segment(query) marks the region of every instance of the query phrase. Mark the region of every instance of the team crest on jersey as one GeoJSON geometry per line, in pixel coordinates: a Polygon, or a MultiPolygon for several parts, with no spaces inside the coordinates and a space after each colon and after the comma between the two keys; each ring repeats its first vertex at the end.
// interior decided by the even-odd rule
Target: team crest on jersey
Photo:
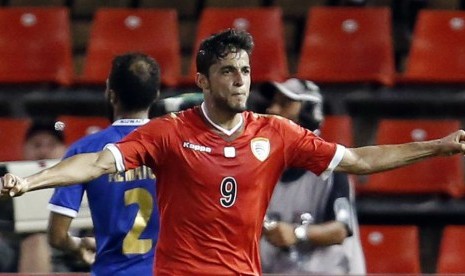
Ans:
{"type": "Polygon", "coordinates": [[[253,138],[251,142],[251,149],[254,156],[260,161],[265,161],[268,157],[270,153],[270,144],[269,139],[265,138],[253,138]]]}

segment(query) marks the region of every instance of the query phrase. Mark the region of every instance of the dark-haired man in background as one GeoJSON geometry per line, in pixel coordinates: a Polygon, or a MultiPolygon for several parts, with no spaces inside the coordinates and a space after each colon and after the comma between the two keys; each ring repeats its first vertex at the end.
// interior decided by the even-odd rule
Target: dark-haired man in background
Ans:
{"type": "MultiPolygon", "coordinates": [[[[57,188],[50,201],[49,242],[53,247],[73,253],[91,265],[91,275],[151,275],[153,270],[154,250],[159,231],[158,210],[155,200],[155,178],[151,169],[145,166],[139,166],[124,173],[114,173],[102,176],[91,181],[86,181],[79,185],[57,188]],[[92,217],[95,238],[72,236],[69,232],[71,222],[77,215],[84,192],[86,192],[92,217]]],[[[65,158],[82,153],[100,152],[107,144],[117,142],[138,127],[148,122],[148,110],[159,94],[160,82],[160,68],[156,61],[149,56],[139,53],[128,53],[114,58],[106,87],[105,96],[111,109],[110,116],[113,122],[111,126],[101,131],[82,138],[70,146],[65,158]]]]}

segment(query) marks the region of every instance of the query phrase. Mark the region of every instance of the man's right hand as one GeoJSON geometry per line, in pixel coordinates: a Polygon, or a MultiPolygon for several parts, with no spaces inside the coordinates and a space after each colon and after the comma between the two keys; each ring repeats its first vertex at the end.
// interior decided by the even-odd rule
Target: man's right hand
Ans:
{"type": "Polygon", "coordinates": [[[78,251],[78,255],[80,259],[84,262],[89,265],[93,264],[95,260],[96,249],[96,245],[95,238],[91,237],[82,237],[84,238],[80,238],[80,242],[78,251]]]}
{"type": "Polygon", "coordinates": [[[293,245],[297,243],[297,239],[294,233],[294,225],[285,222],[279,221],[274,228],[270,229],[264,229],[263,234],[268,241],[273,245],[279,247],[288,247],[293,245]]]}
{"type": "Polygon", "coordinates": [[[19,196],[25,193],[28,189],[28,185],[26,180],[18,176],[14,175],[10,173],[6,173],[3,177],[0,178],[0,183],[1,187],[0,194],[1,196],[8,195],[11,197],[18,196],[19,196]]]}

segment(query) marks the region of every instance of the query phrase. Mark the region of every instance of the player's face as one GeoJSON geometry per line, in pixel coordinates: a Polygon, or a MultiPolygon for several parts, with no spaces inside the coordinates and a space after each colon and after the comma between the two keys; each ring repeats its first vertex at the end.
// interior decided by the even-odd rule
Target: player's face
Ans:
{"type": "Polygon", "coordinates": [[[302,107],[302,103],[298,101],[295,101],[287,97],[280,92],[276,92],[270,105],[267,109],[266,112],[269,114],[279,115],[289,119],[297,123],[298,123],[299,114],[302,107]]]}
{"type": "Polygon", "coordinates": [[[231,53],[211,66],[209,70],[209,76],[207,80],[208,84],[204,90],[206,92],[205,96],[211,98],[213,104],[217,107],[229,112],[243,112],[246,108],[246,102],[249,95],[251,81],[250,70],[249,56],[243,49],[237,53],[231,53]]]}

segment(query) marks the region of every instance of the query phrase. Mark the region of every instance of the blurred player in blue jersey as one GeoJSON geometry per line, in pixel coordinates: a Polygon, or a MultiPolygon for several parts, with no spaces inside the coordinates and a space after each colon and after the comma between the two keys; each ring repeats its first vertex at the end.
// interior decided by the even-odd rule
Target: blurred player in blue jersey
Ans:
{"type": "MultiPolygon", "coordinates": [[[[73,253],[92,266],[91,271],[93,275],[151,275],[153,270],[154,250],[159,230],[158,211],[155,201],[155,176],[148,167],[143,166],[123,173],[116,173],[102,176],[90,182],[56,189],[50,201],[49,242],[54,247],[73,253]],[[69,235],[70,225],[78,212],[84,192],[86,191],[93,222],[95,239],[88,237],[80,238],[69,235]]],[[[110,106],[113,125],[99,132],[82,138],[70,146],[65,158],[78,154],[101,151],[107,144],[117,142],[136,128],[148,122],[148,110],[159,94],[160,78],[160,69],[156,61],[146,55],[138,53],[128,53],[114,58],[105,93],[110,106]]]]}

